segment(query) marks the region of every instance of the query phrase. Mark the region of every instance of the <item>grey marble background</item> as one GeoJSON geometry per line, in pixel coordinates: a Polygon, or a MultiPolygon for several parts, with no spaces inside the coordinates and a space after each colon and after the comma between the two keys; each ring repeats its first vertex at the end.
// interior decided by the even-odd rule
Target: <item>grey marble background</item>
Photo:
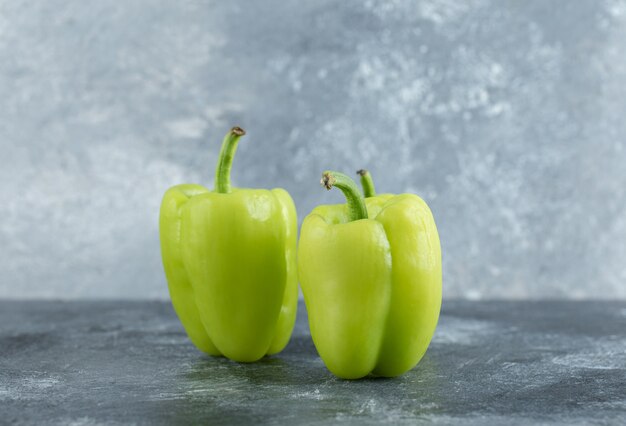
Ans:
{"type": "Polygon", "coordinates": [[[430,204],[438,223],[443,248],[445,297],[492,298],[626,298],[626,1],[547,1],[430,0],[416,1],[165,1],[63,0],[45,1],[1,0],[0,13],[0,298],[167,298],[158,245],[157,218],[161,195],[169,186],[186,181],[212,185],[214,165],[223,134],[235,123],[248,129],[235,161],[233,180],[238,186],[283,187],[293,194],[301,218],[317,203],[340,202],[340,194],[323,190],[318,183],[321,170],[330,168],[353,172],[362,166],[371,169],[380,192],[417,192],[430,204]]]}

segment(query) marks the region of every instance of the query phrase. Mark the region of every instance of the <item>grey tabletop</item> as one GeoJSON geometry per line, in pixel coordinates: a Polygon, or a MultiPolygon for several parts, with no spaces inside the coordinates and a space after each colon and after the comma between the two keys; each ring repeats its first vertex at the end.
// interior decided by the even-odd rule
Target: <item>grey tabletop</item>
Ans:
{"type": "Polygon", "coordinates": [[[326,370],[311,341],[304,306],[300,306],[296,329],[285,351],[251,365],[202,355],[188,341],[168,302],[32,302],[0,301],[0,423],[97,425],[104,424],[379,424],[427,423],[440,424],[626,424],[626,302],[490,302],[444,301],[440,324],[426,356],[413,371],[394,379],[339,380],[326,370]]]}

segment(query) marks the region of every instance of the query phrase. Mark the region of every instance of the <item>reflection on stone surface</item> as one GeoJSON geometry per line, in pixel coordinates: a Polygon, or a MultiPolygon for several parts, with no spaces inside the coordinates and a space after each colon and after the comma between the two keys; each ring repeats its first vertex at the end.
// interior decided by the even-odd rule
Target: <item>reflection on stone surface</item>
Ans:
{"type": "Polygon", "coordinates": [[[294,335],[284,352],[252,364],[239,364],[223,358],[203,355],[188,342],[170,304],[150,302],[0,302],[0,409],[2,421],[47,424],[71,423],[168,424],[208,423],[223,424],[411,424],[422,422],[486,425],[515,424],[583,424],[593,422],[626,423],[626,329],[625,302],[444,302],[440,324],[428,353],[415,369],[395,379],[372,378],[356,381],[340,380],[329,373],[317,355],[308,331],[305,308],[301,304],[294,335]]]}

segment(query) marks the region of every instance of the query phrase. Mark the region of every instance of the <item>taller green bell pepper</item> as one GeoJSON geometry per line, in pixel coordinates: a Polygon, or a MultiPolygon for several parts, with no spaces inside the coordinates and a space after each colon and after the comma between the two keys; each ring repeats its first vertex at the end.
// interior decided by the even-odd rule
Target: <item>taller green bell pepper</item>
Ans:
{"type": "Polygon", "coordinates": [[[165,193],[161,206],[159,222],[162,258],[173,306],[190,339],[198,349],[212,355],[223,355],[236,361],[250,362],[281,351],[287,343],[294,325],[297,307],[296,246],[297,223],[295,206],[289,194],[283,189],[245,189],[231,188],[230,171],[239,138],[245,134],[243,129],[235,127],[224,138],[217,166],[214,192],[199,185],[187,184],[174,186],[165,193]]]}
{"type": "Polygon", "coordinates": [[[434,219],[426,203],[414,194],[393,195],[388,194],[376,196],[371,178],[362,173],[362,178],[369,179],[364,188],[369,197],[364,199],[352,179],[338,172],[327,171],[323,174],[322,183],[329,190],[333,187],[339,188],[346,196],[347,204],[317,206],[305,219],[302,226],[298,251],[299,278],[308,312],[311,333],[315,346],[328,369],[337,376],[350,379],[363,377],[369,374],[391,377],[399,375],[414,367],[426,352],[437,323],[441,304],[442,288],[442,276],[440,243],[434,219]]]}

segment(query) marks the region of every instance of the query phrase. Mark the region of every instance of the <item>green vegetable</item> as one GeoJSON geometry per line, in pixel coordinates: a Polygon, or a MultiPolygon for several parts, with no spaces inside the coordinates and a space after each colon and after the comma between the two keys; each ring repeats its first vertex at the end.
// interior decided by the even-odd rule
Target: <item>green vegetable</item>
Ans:
{"type": "Polygon", "coordinates": [[[223,355],[236,361],[249,362],[257,360],[265,355],[280,352],[288,342],[294,325],[297,306],[296,248],[297,218],[294,202],[284,189],[263,190],[230,188],[230,171],[239,138],[245,134],[243,129],[235,127],[224,138],[217,166],[214,192],[199,185],[187,184],[174,186],[165,193],[161,206],[159,224],[163,264],[173,305],[191,341],[201,350],[212,355],[223,355]]]}
{"type": "Polygon", "coordinates": [[[312,338],[319,353],[328,369],[338,377],[350,379],[360,378],[370,374],[391,377],[399,375],[413,368],[424,355],[434,332],[440,311],[442,291],[442,276],[440,243],[435,223],[429,207],[420,197],[411,194],[374,196],[374,187],[368,174],[362,172],[361,177],[369,180],[364,189],[371,196],[364,199],[353,180],[340,172],[325,171],[321,182],[328,190],[337,186],[344,194],[348,203],[340,205],[322,205],[315,208],[305,219],[302,226],[298,252],[298,273],[307,308],[312,338]]]}

